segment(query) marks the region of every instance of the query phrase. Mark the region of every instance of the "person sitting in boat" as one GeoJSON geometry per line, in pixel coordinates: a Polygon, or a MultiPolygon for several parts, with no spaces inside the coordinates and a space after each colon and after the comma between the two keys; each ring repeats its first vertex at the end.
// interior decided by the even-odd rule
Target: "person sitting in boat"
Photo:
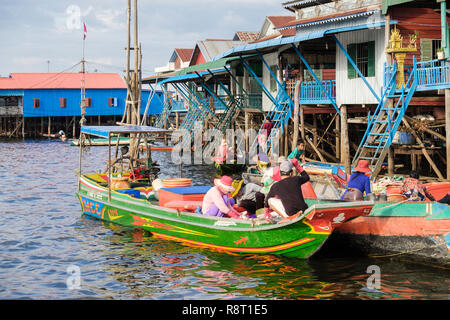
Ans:
{"type": "Polygon", "coordinates": [[[256,211],[264,207],[264,202],[265,198],[264,194],[260,192],[262,187],[254,183],[248,183],[243,186],[245,180],[240,180],[235,185],[235,191],[230,195],[237,200],[237,207],[245,209],[249,218],[256,218],[256,211]]]}
{"type": "Polygon", "coordinates": [[[291,219],[299,215],[300,213],[305,211],[308,207],[304,200],[301,185],[309,181],[310,178],[300,165],[299,171],[300,176],[292,176],[293,166],[291,162],[287,160],[280,165],[281,180],[272,185],[269,192],[266,197],[264,205],[264,213],[266,220],[271,220],[271,210],[276,212],[279,215],[286,219],[291,219]]]}
{"type": "Polygon", "coordinates": [[[411,201],[425,201],[427,196],[431,201],[435,201],[434,197],[427,191],[426,187],[422,185],[419,181],[419,175],[417,171],[413,170],[410,174],[409,177],[404,180],[401,190],[402,194],[407,197],[411,201]]]}
{"type": "Polygon", "coordinates": [[[247,170],[249,173],[256,174],[264,174],[265,171],[269,168],[270,162],[270,161],[266,154],[261,152],[262,153],[259,153],[254,157],[252,159],[253,162],[256,162],[256,165],[249,166],[247,170]]]}
{"type": "Polygon", "coordinates": [[[288,159],[295,159],[300,162],[303,163],[307,162],[306,161],[305,144],[304,140],[300,139],[299,139],[297,143],[297,147],[289,154],[288,159]]]}
{"type": "Polygon", "coordinates": [[[359,201],[364,199],[364,193],[367,195],[371,194],[371,189],[370,178],[365,174],[371,172],[371,169],[369,167],[369,162],[366,160],[359,160],[358,164],[354,169],[354,173],[350,176],[348,184],[347,189],[343,195],[342,194],[341,200],[354,201],[359,201]]]}
{"type": "Polygon", "coordinates": [[[236,189],[232,185],[233,179],[228,176],[224,176],[220,179],[214,179],[214,186],[205,194],[202,205],[202,213],[209,216],[224,217],[226,216],[239,219],[241,215],[232,207],[235,203],[234,199],[228,195],[236,189]]]}
{"type": "Polygon", "coordinates": [[[60,130],[58,134],[60,138],[62,141],[66,141],[67,139],[67,138],[63,130],[60,130]]]}

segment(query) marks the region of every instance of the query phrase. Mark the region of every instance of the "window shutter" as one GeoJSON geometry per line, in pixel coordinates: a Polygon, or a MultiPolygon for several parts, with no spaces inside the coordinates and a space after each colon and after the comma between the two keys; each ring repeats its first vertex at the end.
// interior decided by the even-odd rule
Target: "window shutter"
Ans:
{"type": "Polygon", "coordinates": [[[91,105],[91,98],[85,98],[85,105],[86,107],[90,107],[91,105]]]}
{"type": "Polygon", "coordinates": [[[368,77],[374,77],[375,75],[375,65],[376,67],[375,60],[375,41],[372,41],[368,43],[368,77]]]}
{"type": "Polygon", "coordinates": [[[113,106],[113,98],[109,97],[111,98],[108,98],[108,106],[111,107],[113,106]]]}
{"type": "Polygon", "coordinates": [[[40,99],[36,99],[38,98],[34,99],[33,100],[33,107],[35,108],[39,108],[40,106],[40,99]]]}
{"type": "Polygon", "coordinates": [[[66,98],[60,98],[60,107],[64,108],[65,106],[66,108],[66,98]]]}
{"type": "MultiPolygon", "coordinates": [[[[350,57],[353,61],[356,61],[356,44],[351,44],[347,46],[347,51],[350,57]]],[[[348,59],[347,60],[348,78],[351,79],[357,78],[356,77],[356,71],[348,59]]]]}
{"type": "Polygon", "coordinates": [[[433,51],[432,40],[430,39],[420,39],[421,60],[422,61],[429,61],[433,59],[433,51]]]}

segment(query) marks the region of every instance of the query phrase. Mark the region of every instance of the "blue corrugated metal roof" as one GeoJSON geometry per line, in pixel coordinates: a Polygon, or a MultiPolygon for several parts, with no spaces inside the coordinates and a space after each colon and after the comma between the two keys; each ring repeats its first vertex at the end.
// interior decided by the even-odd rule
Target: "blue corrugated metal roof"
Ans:
{"type": "MultiPolygon", "coordinates": [[[[166,83],[177,82],[194,79],[197,79],[199,75],[195,74],[185,74],[187,75],[174,76],[166,79],[160,82],[158,82],[158,84],[162,84],[166,83]]],[[[220,72],[224,72],[227,70],[223,68],[215,70],[211,70],[211,72],[216,73],[220,72]]],[[[206,71],[198,73],[200,76],[207,75],[210,73],[206,71]]]]}
{"type": "Polygon", "coordinates": [[[229,56],[236,53],[243,53],[259,49],[278,46],[298,42],[300,42],[313,39],[320,38],[324,36],[324,31],[319,31],[315,32],[305,33],[305,34],[288,37],[282,38],[273,39],[249,44],[236,47],[221,54],[213,58],[213,61],[229,56]]]}
{"type": "Polygon", "coordinates": [[[0,89],[0,96],[23,96],[24,94],[24,90],[12,89],[6,89],[4,90],[0,89]]]}

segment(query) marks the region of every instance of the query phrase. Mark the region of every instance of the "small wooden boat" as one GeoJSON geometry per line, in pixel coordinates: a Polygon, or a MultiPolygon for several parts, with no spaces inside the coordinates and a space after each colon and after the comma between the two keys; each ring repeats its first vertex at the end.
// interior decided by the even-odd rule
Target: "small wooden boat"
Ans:
{"type": "Polygon", "coordinates": [[[220,164],[216,162],[214,164],[216,169],[217,175],[220,176],[226,175],[230,175],[244,171],[245,165],[241,164],[225,163],[220,164]]]}
{"type": "MultiPolygon", "coordinates": [[[[262,218],[246,220],[227,218],[213,217],[187,211],[183,211],[183,201],[178,200],[175,208],[173,201],[169,201],[169,207],[165,207],[142,191],[151,187],[131,182],[130,189],[112,190],[110,181],[113,177],[110,171],[108,175],[88,174],[80,174],[77,193],[83,213],[95,218],[125,226],[140,228],[151,232],[153,236],[210,249],[234,253],[267,254],[277,254],[299,258],[307,258],[313,255],[323,244],[336,227],[356,217],[369,214],[373,206],[373,202],[369,201],[357,202],[312,203],[306,211],[275,224],[269,223],[262,218]]],[[[154,128],[140,127],[139,129],[121,128],[122,132],[136,133],[151,132],[154,128]]],[[[81,127],[82,134],[99,133],[99,128],[81,127]]],[[[191,202],[202,200],[196,195],[196,199],[190,199],[189,206],[196,205],[191,202]]],[[[104,134],[110,135],[115,129],[103,130],[104,134]]],[[[179,187],[163,189],[173,190],[179,187]]]]}

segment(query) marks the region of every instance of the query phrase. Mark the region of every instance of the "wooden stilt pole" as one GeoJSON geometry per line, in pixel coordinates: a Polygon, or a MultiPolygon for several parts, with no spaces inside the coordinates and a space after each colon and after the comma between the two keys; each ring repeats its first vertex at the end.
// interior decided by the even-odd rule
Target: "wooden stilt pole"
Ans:
{"type": "Polygon", "coordinates": [[[51,132],[51,117],[48,117],[48,129],[47,127],[48,130],[47,131],[50,136],[51,132]]]}
{"type": "Polygon", "coordinates": [[[393,174],[394,176],[394,152],[392,147],[389,147],[388,152],[388,175],[392,176],[393,174]]]}
{"type": "Polygon", "coordinates": [[[76,134],[76,118],[77,117],[73,116],[73,124],[72,133],[72,137],[75,138],[76,134]]]}
{"type": "Polygon", "coordinates": [[[347,116],[347,107],[346,105],[342,105],[340,109],[341,111],[341,149],[342,163],[343,163],[345,167],[345,171],[347,174],[351,174],[350,155],[350,147],[349,140],[347,116]]]}
{"type": "Polygon", "coordinates": [[[305,117],[304,108],[306,108],[302,105],[300,105],[300,131],[301,137],[304,141],[305,139],[305,117]]]}
{"type": "Polygon", "coordinates": [[[450,89],[446,89],[445,92],[445,117],[446,123],[445,121],[446,137],[446,177],[449,182],[450,180],[450,89]]]}
{"type": "Polygon", "coordinates": [[[249,152],[249,139],[248,135],[249,129],[249,114],[246,110],[244,114],[245,120],[245,151],[248,152],[249,152]]]}

